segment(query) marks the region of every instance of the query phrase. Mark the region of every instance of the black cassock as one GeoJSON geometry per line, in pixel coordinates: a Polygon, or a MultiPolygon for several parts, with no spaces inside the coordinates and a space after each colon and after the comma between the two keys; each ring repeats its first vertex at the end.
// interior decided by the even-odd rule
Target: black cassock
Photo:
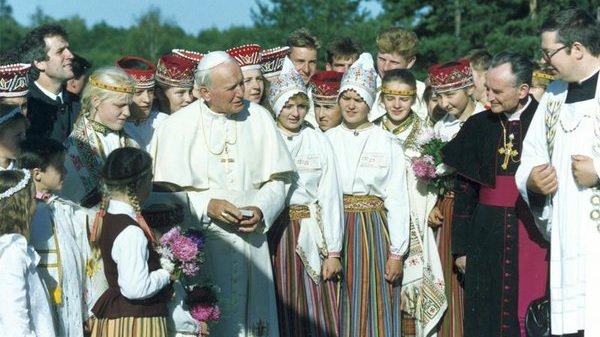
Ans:
{"type": "MultiPolygon", "coordinates": [[[[455,256],[467,255],[466,273],[464,279],[464,337],[519,336],[518,305],[519,267],[519,227],[524,224],[531,240],[542,245],[547,245],[535,226],[527,207],[518,193],[514,179],[521,153],[523,139],[538,105],[533,98],[518,120],[509,121],[504,113],[496,114],[487,109],[469,118],[454,139],[442,149],[444,163],[456,169],[454,213],[452,235],[452,251],[455,256]],[[503,153],[498,152],[502,147],[503,153]]],[[[546,283],[546,275],[540,275],[540,282],[546,283]]]]}

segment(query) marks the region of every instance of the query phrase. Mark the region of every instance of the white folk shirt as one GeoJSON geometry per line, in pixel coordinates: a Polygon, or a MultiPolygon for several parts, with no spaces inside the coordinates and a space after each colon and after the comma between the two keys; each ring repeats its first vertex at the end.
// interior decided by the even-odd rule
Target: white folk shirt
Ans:
{"type": "MultiPolygon", "coordinates": [[[[343,196],[338,177],[334,151],[327,137],[321,132],[307,126],[302,128],[298,135],[288,136],[284,131],[280,130],[284,140],[296,165],[298,175],[294,179],[288,197],[287,205],[308,205],[317,203],[320,207],[320,219],[322,226],[322,235],[325,240],[328,252],[338,256],[342,249],[343,225],[343,196]]],[[[316,241],[320,238],[312,238],[316,241]]]]}
{"type": "Polygon", "coordinates": [[[581,188],[574,179],[571,166],[571,156],[577,154],[593,157],[596,171],[600,172],[600,154],[593,149],[593,145],[598,143],[598,137],[594,135],[600,127],[599,84],[594,99],[569,104],[565,103],[568,83],[556,81],[551,83],[542,99],[534,116],[523,144],[521,164],[516,173],[516,182],[522,196],[529,204],[529,196],[527,190],[527,180],[533,167],[551,162],[556,171],[559,188],[552,198],[552,204],[547,199],[544,207],[531,207],[537,224],[546,237],[550,237],[551,247],[550,281],[552,334],[558,335],[575,333],[579,330],[585,330],[585,336],[600,336],[600,321],[597,316],[600,311],[600,270],[597,263],[600,258],[600,233],[595,222],[590,219],[592,188],[581,188]],[[546,134],[546,116],[548,107],[559,105],[552,160],[549,156],[546,134]]]}
{"type": "Polygon", "coordinates": [[[156,181],[168,181],[186,188],[198,221],[206,224],[207,238],[205,271],[209,271],[211,280],[221,288],[220,303],[222,314],[219,323],[211,329],[211,333],[220,336],[256,336],[267,330],[270,337],[278,335],[278,320],[271,264],[266,238],[266,231],[282,211],[294,166],[288,151],[269,114],[263,107],[246,101],[246,107],[240,112],[229,116],[212,111],[203,100],[198,100],[167,118],[155,132],[151,149],[155,166],[154,175],[156,181]],[[227,200],[238,207],[255,206],[263,212],[263,222],[253,233],[242,233],[232,226],[211,221],[207,216],[208,203],[214,198],[227,200]]]}
{"type": "MultiPolygon", "coordinates": [[[[146,299],[151,297],[157,293],[167,285],[170,281],[170,274],[164,268],[149,272],[147,260],[149,256],[148,246],[148,241],[146,236],[141,228],[137,226],[129,225],[115,238],[111,252],[111,257],[117,265],[118,279],[118,284],[122,295],[129,299],[146,299]]],[[[112,214],[121,214],[129,216],[133,220],[137,222],[135,211],[132,206],[123,202],[115,200],[110,200],[106,212],[112,214]]],[[[111,225],[106,223],[105,226],[111,225]]]]}
{"type": "Polygon", "coordinates": [[[387,212],[388,229],[391,243],[390,252],[399,255],[404,255],[408,249],[409,229],[409,205],[407,189],[405,160],[402,148],[398,141],[389,133],[375,126],[371,126],[365,129],[359,130],[357,134],[353,131],[341,125],[325,132],[335,150],[343,193],[350,195],[369,195],[379,197],[384,201],[384,205],[387,212]]]}
{"type": "Polygon", "coordinates": [[[150,143],[155,130],[159,126],[161,122],[170,115],[154,110],[149,112],[148,118],[142,121],[136,122],[132,121],[128,121],[125,125],[124,129],[128,136],[135,140],[139,144],[141,149],[148,151],[150,150],[150,143]]]}
{"type": "Polygon", "coordinates": [[[19,234],[5,234],[0,237],[0,294],[0,330],[3,336],[48,337],[56,336],[49,296],[41,277],[36,268],[40,258],[33,248],[28,245],[25,237],[19,234]]]}
{"type": "Polygon", "coordinates": [[[62,336],[81,336],[83,329],[83,323],[88,317],[88,313],[95,301],[101,294],[97,292],[92,296],[86,272],[86,262],[90,254],[90,250],[87,236],[88,216],[81,208],[71,203],[53,196],[46,202],[38,201],[36,211],[31,225],[30,242],[41,258],[38,270],[43,278],[52,298],[57,295],[60,300],[58,304],[53,304],[57,319],[57,335],[62,336]],[[61,294],[54,293],[59,287],[61,294]],[[89,307],[85,300],[90,300],[89,307]]]}

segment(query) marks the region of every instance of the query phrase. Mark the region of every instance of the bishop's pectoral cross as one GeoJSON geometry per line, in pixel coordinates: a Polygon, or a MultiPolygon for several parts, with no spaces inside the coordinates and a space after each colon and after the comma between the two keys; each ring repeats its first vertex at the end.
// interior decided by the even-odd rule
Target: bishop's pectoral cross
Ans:
{"type": "Polygon", "coordinates": [[[502,155],[504,155],[504,159],[502,164],[501,165],[502,170],[506,170],[508,166],[508,164],[511,159],[515,160],[516,156],[519,154],[517,150],[513,148],[514,146],[513,142],[514,136],[512,133],[509,137],[509,142],[507,143],[505,142],[504,146],[498,149],[498,153],[502,155]]]}
{"type": "Polygon", "coordinates": [[[226,144],[223,154],[224,157],[219,161],[222,163],[224,163],[226,172],[229,173],[230,171],[230,169],[229,164],[234,162],[235,161],[234,159],[229,157],[229,154],[228,145],[226,144]]]}

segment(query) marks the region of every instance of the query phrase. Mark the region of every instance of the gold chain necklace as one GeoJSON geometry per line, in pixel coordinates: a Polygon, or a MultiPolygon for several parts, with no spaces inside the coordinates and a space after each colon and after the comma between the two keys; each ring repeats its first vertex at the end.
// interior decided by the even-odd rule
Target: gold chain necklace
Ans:
{"type": "Polygon", "coordinates": [[[508,143],[507,140],[507,130],[499,115],[499,121],[502,127],[503,133],[503,147],[499,148],[498,151],[499,154],[504,155],[504,160],[500,167],[504,170],[507,170],[509,161],[517,163],[521,160],[517,159],[515,160],[519,153],[514,147],[513,141],[514,139],[514,135],[512,132],[508,137],[508,143]]]}
{"type": "MultiPolygon", "coordinates": [[[[228,140],[227,135],[227,129],[225,129],[221,148],[217,151],[212,150],[206,137],[206,132],[204,122],[205,124],[204,118],[204,114],[201,112],[200,118],[203,137],[206,147],[211,154],[216,155],[221,155],[225,151],[227,154],[227,145],[234,145],[237,141],[237,121],[238,113],[233,121],[234,123],[234,130],[233,134],[234,134],[233,140],[228,140]]],[[[209,139],[211,139],[212,133],[213,128],[211,123],[211,127],[209,139]]],[[[227,116],[223,116],[227,119],[226,124],[228,120],[227,116]]]]}

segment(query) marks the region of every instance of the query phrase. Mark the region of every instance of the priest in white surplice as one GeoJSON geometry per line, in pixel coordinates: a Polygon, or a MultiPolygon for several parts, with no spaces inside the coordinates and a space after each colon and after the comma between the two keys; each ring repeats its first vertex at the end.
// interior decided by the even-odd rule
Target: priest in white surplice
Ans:
{"type": "Polygon", "coordinates": [[[557,81],[551,83],[540,103],[523,144],[523,152],[516,178],[520,192],[532,209],[536,221],[542,232],[551,240],[551,326],[553,335],[584,336],[600,336],[600,270],[597,265],[600,258],[600,192],[599,188],[600,158],[600,100],[598,78],[600,67],[600,27],[597,21],[583,10],[570,9],[561,12],[547,19],[542,26],[541,43],[544,62],[555,69],[557,81]]]}
{"type": "Polygon", "coordinates": [[[196,71],[194,93],[200,99],[167,118],[156,131],[152,142],[151,151],[155,161],[154,180],[175,183],[187,189],[194,210],[200,221],[207,225],[207,263],[203,266],[212,280],[221,290],[218,295],[222,318],[211,330],[211,336],[279,336],[273,278],[265,233],[282,210],[294,165],[269,113],[259,105],[243,100],[244,89],[242,72],[234,59],[224,52],[212,52],[203,57],[196,71]]]}

